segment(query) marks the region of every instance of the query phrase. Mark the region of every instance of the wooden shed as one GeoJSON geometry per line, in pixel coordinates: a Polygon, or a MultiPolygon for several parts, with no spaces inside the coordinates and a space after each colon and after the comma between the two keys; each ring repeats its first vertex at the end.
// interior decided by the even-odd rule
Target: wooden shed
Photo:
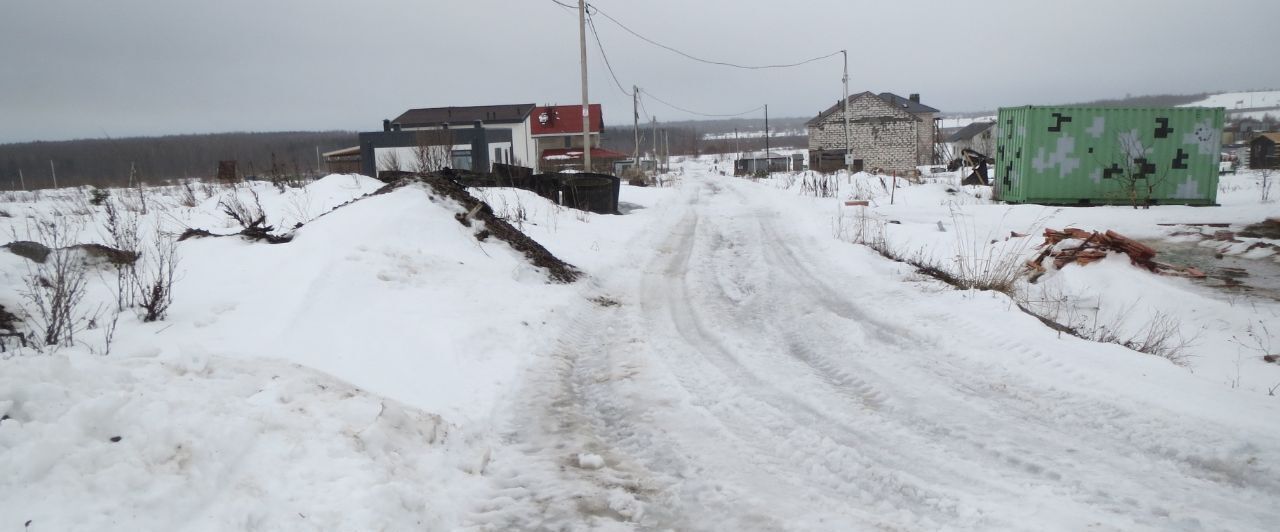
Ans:
{"type": "Polygon", "coordinates": [[[361,172],[361,148],[358,146],[323,153],[323,155],[328,173],[333,174],[356,174],[361,172]]]}
{"type": "Polygon", "coordinates": [[[1258,134],[1250,143],[1250,167],[1254,169],[1280,169],[1280,132],[1258,134]]]}

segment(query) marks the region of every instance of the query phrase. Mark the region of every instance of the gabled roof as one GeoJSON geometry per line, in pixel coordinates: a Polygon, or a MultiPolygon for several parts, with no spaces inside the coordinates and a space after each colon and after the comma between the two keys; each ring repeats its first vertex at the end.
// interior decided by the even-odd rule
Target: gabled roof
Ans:
{"type": "MultiPolygon", "coordinates": [[[[562,135],[581,134],[583,129],[582,105],[562,105],[560,106],[543,106],[535,107],[532,112],[532,136],[549,135],[562,135]]],[[[589,104],[589,109],[591,117],[591,133],[599,133],[603,128],[603,120],[601,104],[589,104]]]]}
{"type": "Polygon", "coordinates": [[[908,98],[903,98],[887,91],[879,94],[880,98],[891,105],[901,108],[912,114],[931,113],[938,113],[939,110],[920,103],[912,101],[908,98]]]}
{"type": "MultiPolygon", "coordinates": [[[[864,96],[870,96],[879,98],[886,103],[911,114],[936,113],[940,111],[931,107],[896,96],[892,93],[886,92],[877,95],[868,91],[850,95],[848,101],[851,103],[857,99],[864,96]]],[[[838,111],[843,102],[838,99],[835,104],[826,110],[822,112],[816,117],[806,122],[806,126],[814,126],[819,124],[832,114],[838,111]]]]}
{"type": "Polygon", "coordinates": [[[968,140],[989,129],[996,124],[993,122],[984,122],[980,121],[971,123],[953,134],[946,139],[946,142],[951,143],[968,140]]]}
{"type": "Polygon", "coordinates": [[[1272,132],[1268,133],[1259,133],[1255,140],[1258,138],[1265,138],[1276,144],[1280,144],[1280,132],[1272,132]]]}
{"type": "Polygon", "coordinates": [[[535,104],[511,104],[502,105],[424,108],[410,109],[392,121],[408,128],[417,127],[435,127],[446,123],[463,127],[469,127],[477,120],[487,123],[519,123],[528,118],[535,104]]]}

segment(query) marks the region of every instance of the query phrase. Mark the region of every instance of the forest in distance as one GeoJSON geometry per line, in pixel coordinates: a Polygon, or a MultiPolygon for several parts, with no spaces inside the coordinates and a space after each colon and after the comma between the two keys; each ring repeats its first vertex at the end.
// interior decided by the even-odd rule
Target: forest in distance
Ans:
{"type": "MultiPolygon", "coordinates": [[[[138,181],[156,184],[187,178],[211,178],[216,174],[219,160],[235,160],[241,176],[276,175],[319,177],[327,173],[321,153],[358,145],[357,132],[333,130],[313,132],[244,132],[174,135],[151,137],[104,138],[0,144],[0,189],[9,190],[52,188],[56,185],[60,187],[89,185],[99,187],[125,186],[138,181]]],[[[658,122],[656,144],[653,124],[639,124],[641,153],[657,148],[660,153],[678,155],[764,150],[764,138],[703,140],[705,135],[764,130],[763,118],[707,121],[658,122]]],[[[605,148],[625,153],[633,153],[636,134],[632,126],[607,126],[602,143],[605,148]]],[[[780,118],[769,122],[770,131],[803,131],[805,118],[780,118]]],[[[807,137],[794,135],[769,139],[771,148],[804,147],[807,137]]]]}

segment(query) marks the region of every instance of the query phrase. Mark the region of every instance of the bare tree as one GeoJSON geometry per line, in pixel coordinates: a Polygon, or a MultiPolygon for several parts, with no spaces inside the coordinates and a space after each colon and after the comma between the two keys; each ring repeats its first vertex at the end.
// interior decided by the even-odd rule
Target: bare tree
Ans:
{"type": "Polygon", "coordinates": [[[32,328],[39,336],[37,340],[46,348],[71,345],[74,341],[74,336],[83,326],[88,317],[80,308],[86,289],[88,268],[82,256],[68,249],[80,228],[68,222],[64,216],[61,221],[47,220],[38,220],[28,229],[31,237],[51,251],[42,261],[27,261],[28,273],[23,279],[24,286],[20,293],[24,302],[23,307],[32,323],[32,328]]]}
{"type": "Polygon", "coordinates": [[[1169,177],[1168,170],[1161,171],[1155,162],[1147,158],[1152,149],[1145,147],[1136,132],[1118,134],[1117,140],[1120,150],[1119,161],[1113,161],[1110,167],[1102,170],[1104,178],[1114,179],[1124,197],[1133,208],[1149,208],[1156,189],[1166,182],[1169,177]]]}
{"type": "Polygon", "coordinates": [[[393,148],[386,151],[378,158],[378,165],[387,171],[399,172],[404,170],[404,168],[397,149],[393,148]]]}
{"type": "Polygon", "coordinates": [[[414,157],[413,170],[419,173],[427,173],[441,170],[452,166],[452,161],[454,140],[452,130],[429,130],[427,131],[419,131],[415,136],[415,144],[412,148],[414,157]]]}

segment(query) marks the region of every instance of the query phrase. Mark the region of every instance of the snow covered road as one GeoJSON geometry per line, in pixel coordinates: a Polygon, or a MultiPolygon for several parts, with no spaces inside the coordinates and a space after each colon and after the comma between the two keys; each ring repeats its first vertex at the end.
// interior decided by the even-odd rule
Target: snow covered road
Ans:
{"type": "Polygon", "coordinates": [[[633,242],[628,256],[586,290],[595,303],[577,313],[530,371],[503,424],[506,431],[486,474],[492,481],[491,497],[477,504],[469,516],[475,529],[866,530],[1267,530],[1276,526],[1275,499],[1280,493],[1280,439],[1275,402],[1200,380],[1165,360],[1116,347],[1059,337],[994,293],[962,293],[916,279],[907,268],[830,237],[830,213],[813,212],[812,203],[742,180],[704,175],[686,178],[654,228],[633,242]]]}

